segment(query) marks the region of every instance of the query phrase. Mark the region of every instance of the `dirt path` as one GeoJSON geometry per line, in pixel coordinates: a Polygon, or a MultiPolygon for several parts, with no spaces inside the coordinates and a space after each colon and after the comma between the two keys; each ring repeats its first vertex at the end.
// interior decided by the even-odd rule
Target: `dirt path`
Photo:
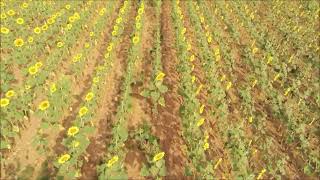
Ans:
{"type": "Polygon", "coordinates": [[[99,178],[96,169],[98,165],[102,163],[103,157],[106,151],[106,146],[112,136],[111,129],[112,131],[112,125],[114,121],[117,108],[120,100],[121,92],[121,84],[123,76],[125,72],[126,66],[126,62],[128,55],[128,50],[130,46],[130,36],[133,29],[134,23],[133,23],[136,11],[135,5],[130,9],[129,18],[126,23],[126,27],[123,33],[120,44],[115,49],[116,53],[116,57],[113,61],[113,66],[110,72],[106,76],[106,83],[104,88],[103,86],[103,95],[99,104],[96,119],[94,125],[99,128],[92,136],[90,139],[90,145],[88,146],[86,155],[84,157],[84,163],[82,167],[82,175],[81,179],[86,180],[99,178]]]}
{"type": "Polygon", "coordinates": [[[178,63],[175,48],[175,39],[173,25],[171,16],[172,12],[172,8],[171,1],[166,0],[162,2],[161,27],[161,33],[163,36],[161,43],[162,53],[163,69],[166,76],[164,80],[165,85],[167,86],[169,90],[164,96],[166,104],[166,107],[159,107],[159,115],[154,114],[152,120],[152,125],[156,136],[160,138],[160,144],[165,153],[166,166],[167,170],[167,174],[166,179],[181,179],[181,177],[184,177],[184,168],[187,162],[186,156],[182,149],[186,146],[182,137],[182,130],[181,120],[179,114],[179,108],[182,101],[182,97],[178,93],[179,75],[176,71],[176,67],[178,63]]]}

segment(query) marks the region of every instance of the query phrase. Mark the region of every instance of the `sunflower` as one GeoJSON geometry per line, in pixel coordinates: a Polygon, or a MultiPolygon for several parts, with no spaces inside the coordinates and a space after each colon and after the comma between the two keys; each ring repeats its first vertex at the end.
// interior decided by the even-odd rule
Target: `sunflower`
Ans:
{"type": "Polygon", "coordinates": [[[187,51],[190,51],[191,49],[191,44],[189,43],[187,43],[187,51]]]}
{"type": "Polygon", "coordinates": [[[5,13],[1,13],[1,14],[0,18],[3,19],[5,19],[7,17],[5,13]]]}
{"type": "Polygon", "coordinates": [[[94,32],[90,32],[89,34],[91,38],[92,37],[95,35],[94,32]]]}
{"type": "Polygon", "coordinates": [[[29,74],[33,75],[37,73],[38,72],[38,68],[36,66],[32,66],[28,68],[28,70],[29,74]]]}
{"type": "Polygon", "coordinates": [[[229,90],[232,86],[232,82],[228,82],[228,84],[226,88],[226,90],[229,90]]]}
{"type": "Polygon", "coordinates": [[[136,44],[139,42],[139,37],[138,36],[134,36],[133,39],[133,43],[136,44]]]}
{"type": "Polygon", "coordinates": [[[186,32],[186,28],[183,28],[181,32],[181,35],[184,35],[186,32]]]}
{"type": "Polygon", "coordinates": [[[80,17],[79,13],[75,12],[73,16],[75,19],[80,19],[80,17]]]}
{"type": "Polygon", "coordinates": [[[141,26],[141,23],[137,22],[136,25],[136,29],[139,30],[140,30],[141,26]]]}
{"type": "Polygon", "coordinates": [[[72,16],[71,15],[68,19],[72,24],[75,20],[76,19],[72,16]]]}
{"type": "Polygon", "coordinates": [[[13,16],[17,13],[15,11],[11,9],[11,11],[10,9],[7,13],[9,16],[13,16]]]}
{"type": "Polygon", "coordinates": [[[207,141],[205,144],[204,142],[203,149],[206,150],[209,148],[209,143],[207,141]]]}
{"type": "Polygon", "coordinates": [[[155,79],[157,81],[162,81],[165,76],[165,73],[161,72],[159,72],[155,79]]]}
{"type": "Polygon", "coordinates": [[[9,29],[5,27],[1,27],[1,33],[6,34],[7,34],[11,31],[9,29]]]}
{"type": "Polygon", "coordinates": [[[125,8],[121,8],[120,11],[121,14],[124,14],[125,12],[125,8]]]}
{"type": "Polygon", "coordinates": [[[32,38],[34,37],[29,36],[28,38],[28,42],[31,43],[32,43],[34,39],[32,38]]]}
{"type": "Polygon", "coordinates": [[[48,29],[48,25],[47,24],[43,24],[45,25],[41,26],[41,28],[44,32],[45,31],[48,29]]]}
{"type": "Polygon", "coordinates": [[[166,152],[161,152],[157,154],[153,157],[153,162],[155,162],[162,159],[164,157],[165,153],[166,152]]]}
{"type": "Polygon", "coordinates": [[[197,125],[196,123],[197,127],[199,127],[204,123],[205,119],[206,118],[201,118],[197,121],[197,125]]]}
{"type": "Polygon", "coordinates": [[[117,35],[117,31],[115,30],[112,31],[112,36],[116,36],[117,35]]]}
{"type": "Polygon", "coordinates": [[[108,47],[107,46],[107,51],[110,52],[111,52],[113,47],[113,43],[110,43],[108,47]]]}
{"type": "Polygon", "coordinates": [[[14,45],[17,47],[19,47],[23,46],[24,42],[23,39],[19,38],[14,41],[14,45]]]}
{"type": "Polygon", "coordinates": [[[39,69],[40,68],[43,66],[43,63],[39,61],[39,63],[38,61],[35,65],[35,67],[39,69]]]}
{"type": "Polygon", "coordinates": [[[93,79],[93,83],[98,83],[100,78],[98,77],[94,77],[93,79]]]}
{"type": "Polygon", "coordinates": [[[28,3],[24,2],[22,5],[23,8],[27,8],[28,7],[28,3]]]}
{"type": "Polygon", "coordinates": [[[15,94],[14,90],[11,90],[7,91],[8,92],[4,95],[8,98],[10,98],[14,96],[15,94]]]}
{"type": "Polygon", "coordinates": [[[119,158],[118,156],[115,156],[113,157],[108,161],[107,166],[109,168],[120,159],[119,158]]]}
{"type": "Polygon", "coordinates": [[[81,117],[85,115],[88,111],[88,108],[84,106],[85,107],[80,108],[79,113],[80,118],[81,117]]]}
{"type": "Polygon", "coordinates": [[[20,25],[24,24],[24,19],[22,18],[17,18],[16,21],[16,23],[20,25]]]}
{"type": "Polygon", "coordinates": [[[47,21],[48,24],[50,25],[54,23],[56,21],[52,18],[49,18],[47,21]]]}
{"type": "Polygon", "coordinates": [[[85,48],[89,48],[90,46],[90,44],[89,43],[85,43],[85,48]]]}
{"type": "Polygon", "coordinates": [[[194,76],[192,76],[192,78],[191,82],[194,83],[196,81],[196,77],[194,76]]]}
{"type": "Polygon", "coordinates": [[[54,82],[50,87],[50,92],[53,93],[57,90],[56,85],[54,82]]]}
{"type": "Polygon", "coordinates": [[[39,110],[43,111],[50,107],[50,105],[49,101],[45,100],[46,101],[43,101],[39,104],[38,109],[41,109],[39,110]]]}
{"type": "Polygon", "coordinates": [[[36,27],[35,29],[34,27],[34,33],[39,34],[41,33],[41,28],[40,27],[36,27]]]}
{"type": "Polygon", "coordinates": [[[10,101],[9,99],[5,98],[1,98],[0,101],[0,105],[1,107],[5,107],[5,106],[9,105],[10,101]]]}
{"type": "Polygon", "coordinates": [[[258,52],[259,49],[256,47],[255,46],[252,50],[252,52],[254,55],[257,51],[258,52]]]}
{"type": "Polygon", "coordinates": [[[106,59],[108,59],[110,57],[110,53],[109,52],[105,54],[104,57],[106,59]]]}
{"type": "Polygon", "coordinates": [[[141,15],[143,14],[144,10],[145,9],[139,8],[138,10],[138,14],[141,15]]]}
{"type": "Polygon", "coordinates": [[[70,6],[72,5],[68,4],[64,7],[68,10],[72,7],[70,6]]]}
{"type": "Polygon", "coordinates": [[[206,105],[202,105],[199,109],[199,113],[202,114],[204,110],[205,106],[206,105]]]}
{"type": "Polygon", "coordinates": [[[59,48],[63,47],[64,43],[60,41],[57,43],[57,47],[59,48]]]}
{"type": "Polygon", "coordinates": [[[248,120],[250,124],[251,123],[253,122],[253,117],[252,116],[250,117],[249,118],[248,120]]]}
{"type": "Polygon", "coordinates": [[[89,92],[86,96],[85,99],[86,101],[90,101],[94,96],[94,93],[93,92],[89,92]]]}
{"type": "Polygon", "coordinates": [[[189,61],[192,62],[194,61],[195,57],[194,55],[191,55],[189,61]]]}
{"type": "Polygon", "coordinates": [[[116,31],[118,31],[119,30],[119,26],[117,25],[116,25],[112,28],[116,31]]]}
{"type": "Polygon", "coordinates": [[[61,164],[63,164],[70,159],[71,156],[69,154],[65,154],[63,155],[58,159],[58,163],[61,164]]]}
{"type": "Polygon", "coordinates": [[[72,28],[72,24],[67,24],[66,28],[69,30],[73,29],[72,28]]]}
{"type": "Polygon", "coordinates": [[[141,16],[139,15],[137,16],[136,16],[135,20],[138,21],[142,20],[141,19],[141,16]]]}
{"type": "Polygon", "coordinates": [[[122,22],[122,17],[120,17],[116,19],[116,23],[119,24],[122,22]]]}
{"type": "Polygon", "coordinates": [[[207,39],[208,43],[211,43],[212,41],[212,37],[210,35],[207,39]]]}
{"type": "Polygon", "coordinates": [[[73,126],[68,129],[68,134],[67,132],[68,136],[74,136],[79,132],[79,128],[77,126],[73,126]]]}

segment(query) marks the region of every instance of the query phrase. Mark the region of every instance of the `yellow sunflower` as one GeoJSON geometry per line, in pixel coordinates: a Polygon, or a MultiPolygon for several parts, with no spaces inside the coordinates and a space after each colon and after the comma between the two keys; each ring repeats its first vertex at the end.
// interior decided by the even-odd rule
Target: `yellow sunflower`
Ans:
{"type": "Polygon", "coordinates": [[[153,162],[155,162],[162,159],[164,157],[165,153],[166,152],[161,152],[157,154],[153,157],[153,162]]]}
{"type": "Polygon", "coordinates": [[[155,79],[157,81],[162,81],[165,76],[165,73],[161,72],[159,72],[155,79]]]}
{"type": "Polygon", "coordinates": [[[113,43],[110,43],[108,47],[107,46],[107,51],[110,52],[112,51],[113,47],[113,43]]]}
{"type": "Polygon", "coordinates": [[[89,48],[90,46],[90,44],[89,43],[85,43],[85,48],[89,48]]]}
{"type": "Polygon", "coordinates": [[[33,75],[37,73],[38,72],[38,68],[36,66],[32,66],[28,68],[28,70],[29,74],[33,75]]]}
{"type": "Polygon", "coordinates": [[[76,19],[72,16],[71,15],[68,19],[72,24],[75,20],[76,19]]]}
{"type": "Polygon", "coordinates": [[[64,43],[60,41],[57,43],[57,47],[60,48],[64,46],[64,43]]]}
{"type": "Polygon", "coordinates": [[[45,31],[48,29],[48,25],[47,24],[43,24],[45,25],[41,26],[41,28],[44,32],[45,31]]]}
{"type": "Polygon", "coordinates": [[[24,24],[24,19],[22,18],[17,18],[16,21],[16,23],[20,25],[24,24]]]}
{"type": "Polygon", "coordinates": [[[199,113],[202,114],[204,110],[205,106],[206,105],[202,105],[199,109],[199,113]]]}
{"type": "Polygon", "coordinates": [[[203,149],[206,150],[209,148],[209,143],[207,142],[203,145],[203,149]]]}
{"type": "Polygon", "coordinates": [[[34,37],[29,36],[28,38],[28,42],[31,43],[32,43],[34,39],[32,38],[34,37]]]}
{"type": "Polygon", "coordinates": [[[136,25],[136,29],[138,29],[138,31],[141,27],[141,23],[137,22],[136,25]]]}
{"type": "Polygon", "coordinates": [[[77,126],[73,126],[68,129],[68,134],[67,132],[68,136],[74,136],[79,132],[79,128],[77,126]]]}
{"type": "Polygon", "coordinates": [[[80,17],[79,13],[75,12],[73,16],[75,19],[80,19],[80,17]]]}
{"type": "Polygon", "coordinates": [[[41,63],[40,61],[36,63],[35,66],[36,67],[39,69],[40,68],[43,66],[42,61],[41,63]]]}
{"type": "Polygon", "coordinates": [[[115,30],[112,31],[112,36],[116,36],[117,35],[117,31],[115,30]]]}
{"type": "Polygon", "coordinates": [[[95,35],[94,32],[90,32],[89,34],[91,38],[92,37],[95,35]]]}
{"type": "Polygon", "coordinates": [[[1,27],[1,33],[6,34],[7,34],[11,31],[9,29],[5,27],[1,27]]]}
{"type": "Polygon", "coordinates": [[[94,77],[93,79],[93,83],[98,83],[100,79],[99,77],[94,77]]]}
{"type": "Polygon", "coordinates": [[[17,47],[20,47],[24,45],[24,40],[20,38],[19,38],[14,41],[14,45],[17,47]]]}
{"type": "Polygon", "coordinates": [[[115,156],[113,157],[108,161],[107,166],[109,168],[120,159],[119,158],[118,156],[115,156]]]}
{"type": "Polygon", "coordinates": [[[47,21],[48,24],[50,25],[54,23],[56,21],[52,18],[49,18],[47,21]]]}
{"type": "Polygon", "coordinates": [[[1,98],[0,101],[0,106],[2,107],[6,107],[8,104],[9,106],[10,100],[6,98],[1,98]]]}
{"type": "Polygon", "coordinates": [[[14,96],[15,95],[15,91],[14,90],[11,90],[7,91],[8,92],[4,95],[8,98],[10,98],[14,96]]]}
{"type": "Polygon", "coordinates": [[[141,19],[141,16],[139,15],[137,16],[136,16],[135,20],[138,21],[142,20],[141,19]]]}
{"type": "Polygon", "coordinates": [[[71,30],[72,28],[72,24],[67,24],[66,28],[68,29],[66,30],[71,30]]]}
{"type": "Polygon", "coordinates": [[[139,37],[138,36],[134,36],[133,39],[133,43],[136,44],[139,42],[139,37]]]}
{"type": "Polygon", "coordinates": [[[72,7],[70,6],[72,5],[68,4],[64,7],[68,10],[72,7]]]}
{"type": "Polygon", "coordinates": [[[39,34],[41,33],[41,28],[40,27],[36,27],[35,29],[34,27],[34,33],[39,34]]]}
{"type": "Polygon", "coordinates": [[[38,109],[41,109],[39,110],[43,111],[50,107],[50,105],[49,101],[45,100],[46,101],[43,101],[39,104],[38,109]]]}
{"type": "Polygon", "coordinates": [[[195,57],[195,55],[191,55],[189,61],[192,62],[194,61],[195,57]]]}
{"type": "Polygon", "coordinates": [[[84,106],[85,107],[80,108],[79,113],[80,118],[81,117],[85,115],[88,111],[88,108],[84,106]]]}
{"type": "Polygon", "coordinates": [[[28,7],[28,3],[24,2],[22,5],[23,8],[27,8],[28,7]]]}
{"type": "Polygon", "coordinates": [[[58,163],[61,164],[63,164],[68,161],[71,157],[69,154],[65,154],[63,155],[58,159],[58,163]]]}
{"type": "Polygon", "coordinates": [[[116,19],[116,23],[119,24],[122,22],[122,17],[120,17],[116,19]]]}
{"type": "Polygon", "coordinates": [[[197,121],[197,125],[196,123],[197,127],[199,127],[204,123],[205,119],[206,118],[201,118],[197,121]]]}
{"type": "Polygon", "coordinates": [[[7,13],[9,16],[13,16],[17,13],[15,11],[11,9],[11,11],[10,9],[7,13]]]}
{"type": "Polygon", "coordinates": [[[1,13],[1,14],[0,18],[3,19],[5,19],[7,17],[5,13],[1,13]]]}
{"type": "Polygon", "coordinates": [[[56,85],[54,82],[50,87],[50,92],[53,93],[57,90],[56,85]]]}
{"type": "Polygon", "coordinates": [[[90,101],[94,96],[94,93],[93,92],[89,92],[86,96],[85,99],[86,101],[90,101]]]}

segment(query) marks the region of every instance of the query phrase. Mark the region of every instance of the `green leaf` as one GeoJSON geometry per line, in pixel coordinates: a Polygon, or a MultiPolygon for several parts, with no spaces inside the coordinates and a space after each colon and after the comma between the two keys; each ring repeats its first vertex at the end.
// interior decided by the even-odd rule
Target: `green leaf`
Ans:
{"type": "Polygon", "coordinates": [[[143,176],[149,176],[150,173],[149,173],[148,169],[144,163],[142,169],[141,167],[140,175],[143,176]]]}
{"type": "Polygon", "coordinates": [[[145,89],[140,93],[141,96],[146,97],[150,97],[150,91],[145,89]]]}

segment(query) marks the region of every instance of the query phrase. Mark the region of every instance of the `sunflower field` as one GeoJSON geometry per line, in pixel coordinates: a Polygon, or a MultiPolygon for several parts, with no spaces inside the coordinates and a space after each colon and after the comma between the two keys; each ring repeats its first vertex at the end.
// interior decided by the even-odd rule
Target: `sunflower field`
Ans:
{"type": "Polygon", "coordinates": [[[78,179],[85,180],[165,179],[169,180],[188,179],[243,179],[247,180],[262,179],[306,179],[315,180],[320,178],[320,4],[317,0],[282,1],[278,0],[259,1],[239,0],[95,0],[0,0],[1,11],[0,112],[0,180],[44,180],[48,179],[67,180],[78,179]]]}

